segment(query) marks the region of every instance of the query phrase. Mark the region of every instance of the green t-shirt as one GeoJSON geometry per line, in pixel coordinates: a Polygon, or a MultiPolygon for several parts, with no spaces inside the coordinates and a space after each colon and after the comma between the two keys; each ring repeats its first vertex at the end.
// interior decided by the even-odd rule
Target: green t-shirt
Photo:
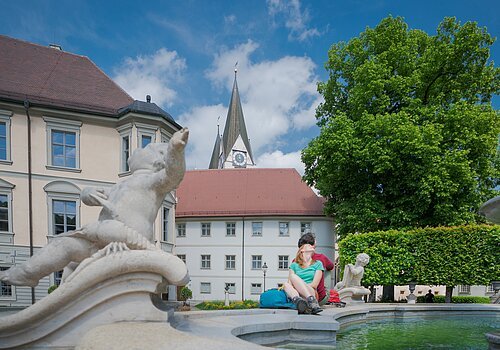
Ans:
{"type": "Polygon", "coordinates": [[[318,260],[313,264],[305,268],[302,268],[298,263],[294,262],[290,265],[290,269],[295,272],[298,276],[308,284],[312,282],[314,278],[315,273],[317,270],[324,271],[324,268],[322,262],[318,260]]]}

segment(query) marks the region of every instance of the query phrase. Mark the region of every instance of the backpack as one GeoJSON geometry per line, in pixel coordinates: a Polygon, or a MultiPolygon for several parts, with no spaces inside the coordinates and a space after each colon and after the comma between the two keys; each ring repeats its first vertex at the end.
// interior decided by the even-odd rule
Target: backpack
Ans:
{"type": "Polygon", "coordinates": [[[285,308],[296,309],[296,305],[289,299],[284,290],[280,290],[275,288],[274,289],[270,289],[264,292],[260,296],[260,308],[285,308]]]}

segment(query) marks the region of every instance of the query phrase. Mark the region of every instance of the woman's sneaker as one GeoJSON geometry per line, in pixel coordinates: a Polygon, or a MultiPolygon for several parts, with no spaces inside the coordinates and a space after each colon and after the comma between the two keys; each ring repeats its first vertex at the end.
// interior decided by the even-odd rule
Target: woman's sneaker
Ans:
{"type": "Polygon", "coordinates": [[[318,301],[317,300],[314,296],[309,296],[307,299],[307,304],[310,309],[312,314],[315,315],[323,311],[323,310],[319,305],[318,301]]]}
{"type": "Polygon", "coordinates": [[[292,299],[292,301],[296,306],[299,314],[303,314],[310,313],[309,311],[308,313],[308,303],[302,297],[298,296],[292,299]]]}

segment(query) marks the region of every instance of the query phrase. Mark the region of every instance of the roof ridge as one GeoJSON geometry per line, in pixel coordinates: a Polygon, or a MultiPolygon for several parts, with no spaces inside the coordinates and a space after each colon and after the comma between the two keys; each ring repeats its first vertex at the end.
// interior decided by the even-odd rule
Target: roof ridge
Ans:
{"type": "MultiPolygon", "coordinates": [[[[40,48],[44,49],[51,50],[60,54],[65,54],[78,57],[87,59],[91,61],[89,57],[85,55],[77,54],[69,51],[59,50],[52,48],[48,46],[36,43],[35,43],[25,40],[11,37],[6,35],[0,34],[0,37],[3,37],[9,40],[16,41],[27,45],[40,47],[40,48]]],[[[57,45],[59,44],[54,44],[57,45]]]]}

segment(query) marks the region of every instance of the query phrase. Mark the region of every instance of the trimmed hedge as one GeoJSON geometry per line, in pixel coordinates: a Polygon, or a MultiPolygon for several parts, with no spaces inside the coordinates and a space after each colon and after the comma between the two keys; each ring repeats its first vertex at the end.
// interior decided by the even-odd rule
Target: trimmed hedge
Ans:
{"type": "MultiPolygon", "coordinates": [[[[491,300],[487,297],[473,296],[452,296],[452,298],[451,302],[454,303],[459,304],[463,303],[484,304],[489,304],[491,300]]],[[[434,303],[445,303],[445,296],[439,295],[435,295],[434,299],[434,303]]],[[[418,296],[417,299],[417,303],[425,303],[425,296],[418,296]]]]}
{"type": "Polygon", "coordinates": [[[245,309],[258,308],[260,304],[256,301],[250,300],[245,300],[243,301],[239,301],[229,302],[229,306],[225,306],[223,301],[208,301],[197,304],[195,307],[201,310],[217,310],[240,309],[245,309]]]}
{"type": "Polygon", "coordinates": [[[406,231],[391,230],[359,234],[352,234],[346,237],[339,243],[341,260],[340,265],[348,263],[354,263],[356,255],[362,252],[367,253],[370,257],[370,262],[365,268],[365,273],[362,281],[364,285],[404,285],[411,281],[424,285],[444,285],[449,286],[462,285],[488,285],[493,280],[500,280],[500,225],[471,225],[467,226],[445,227],[415,229],[406,231]]]}

